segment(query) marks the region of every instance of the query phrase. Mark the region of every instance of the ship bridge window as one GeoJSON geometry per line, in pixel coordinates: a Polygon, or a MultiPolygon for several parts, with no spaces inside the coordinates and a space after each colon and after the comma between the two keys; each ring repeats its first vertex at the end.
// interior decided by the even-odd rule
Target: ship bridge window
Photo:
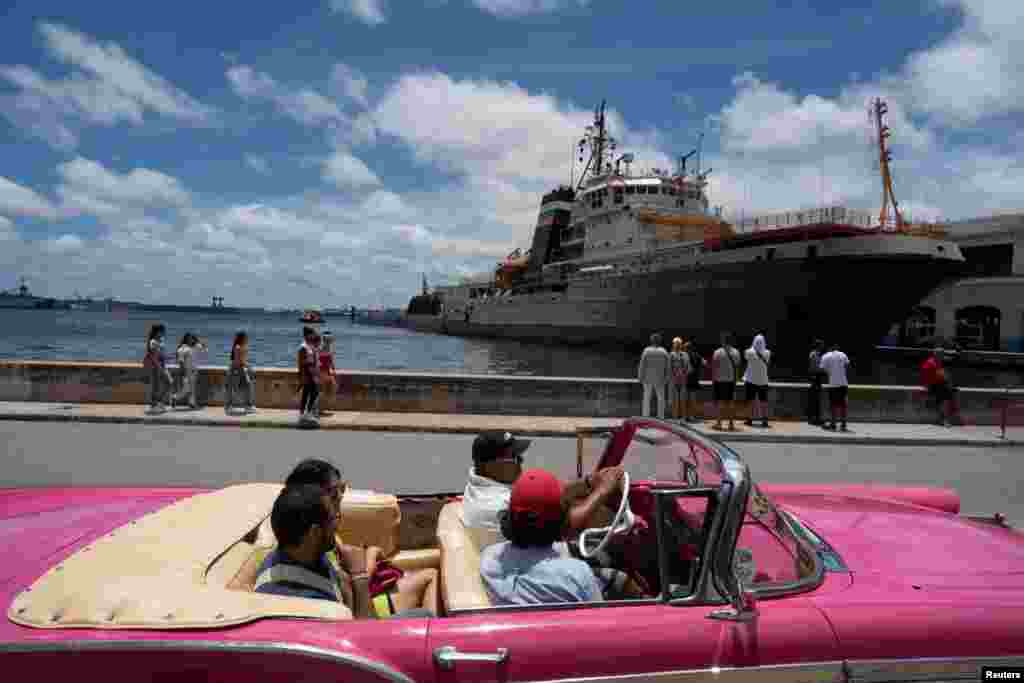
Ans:
{"type": "Polygon", "coordinates": [[[632,185],[628,185],[626,188],[626,194],[634,194],[636,191],[636,187],[632,185]]]}
{"type": "Polygon", "coordinates": [[[647,190],[646,186],[637,186],[637,193],[642,194],[646,194],[647,190]]]}

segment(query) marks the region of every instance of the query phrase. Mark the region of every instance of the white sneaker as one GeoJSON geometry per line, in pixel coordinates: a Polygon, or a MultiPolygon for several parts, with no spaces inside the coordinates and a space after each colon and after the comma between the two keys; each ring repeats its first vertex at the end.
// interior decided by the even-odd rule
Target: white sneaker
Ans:
{"type": "Polygon", "coordinates": [[[150,414],[160,414],[165,413],[167,409],[165,405],[161,404],[151,406],[147,412],[150,414]]]}
{"type": "Polygon", "coordinates": [[[253,414],[257,412],[258,411],[254,408],[256,407],[248,406],[250,407],[245,408],[245,413],[248,414],[253,414]]]}

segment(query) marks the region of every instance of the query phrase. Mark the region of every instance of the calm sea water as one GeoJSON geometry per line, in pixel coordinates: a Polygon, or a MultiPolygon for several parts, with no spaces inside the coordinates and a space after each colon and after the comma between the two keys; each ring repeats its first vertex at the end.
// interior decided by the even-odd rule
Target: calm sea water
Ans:
{"type": "MultiPolygon", "coordinates": [[[[208,343],[208,352],[198,360],[201,365],[227,365],[234,333],[243,329],[250,337],[250,363],[255,367],[293,367],[296,350],[301,343],[301,324],[296,313],[230,314],[73,311],[69,310],[0,310],[0,358],[11,359],[108,361],[141,361],[150,324],[163,321],[167,328],[168,351],[176,347],[183,333],[193,332],[208,343]]],[[[336,366],[340,369],[433,371],[551,376],[584,376],[631,377],[638,361],[633,353],[528,344],[507,340],[464,339],[457,337],[420,333],[400,327],[352,324],[347,318],[328,319],[321,329],[329,329],[334,334],[336,366]]]]}
{"type": "MultiPolygon", "coordinates": [[[[56,310],[0,310],[0,359],[111,361],[141,362],[146,334],[151,324],[162,321],[167,327],[170,351],[185,332],[194,332],[207,342],[210,350],[199,359],[200,365],[227,365],[233,334],[242,329],[249,334],[251,363],[257,367],[292,367],[302,327],[295,313],[235,314],[120,312],[56,310]]],[[[561,346],[496,339],[471,339],[423,333],[397,327],[352,324],[347,318],[339,317],[325,324],[336,337],[336,365],[339,369],[432,371],[543,376],[635,378],[638,355],[633,351],[561,346]]],[[[850,380],[855,383],[917,384],[918,371],[914,362],[892,363],[858,358],[850,380]]],[[[953,367],[955,381],[962,386],[1023,386],[1024,371],[953,367]]],[[[781,382],[799,375],[774,367],[771,378],[781,382]]]]}

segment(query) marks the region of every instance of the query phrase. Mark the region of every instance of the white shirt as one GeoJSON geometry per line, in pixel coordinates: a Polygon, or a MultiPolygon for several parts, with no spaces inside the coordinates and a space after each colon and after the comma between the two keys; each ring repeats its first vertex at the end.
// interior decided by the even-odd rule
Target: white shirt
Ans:
{"type": "Polygon", "coordinates": [[[828,384],[835,386],[848,386],[847,369],[850,362],[848,356],[840,350],[827,352],[821,359],[820,366],[828,375],[828,384]]]}
{"type": "Polygon", "coordinates": [[[480,528],[496,531],[500,535],[499,513],[508,508],[511,494],[511,486],[476,474],[475,469],[471,466],[469,473],[463,497],[462,514],[464,525],[468,528],[480,528]]]}
{"type": "Polygon", "coordinates": [[[644,384],[663,385],[669,382],[670,360],[668,352],[660,346],[649,346],[643,351],[638,369],[638,380],[644,384]]]}
{"type": "Polygon", "coordinates": [[[747,366],[744,376],[744,382],[760,386],[768,385],[769,382],[767,365],[766,361],[770,362],[771,352],[765,348],[761,353],[765,360],[763,362],[752,347],[745,351],[747,366]]]}

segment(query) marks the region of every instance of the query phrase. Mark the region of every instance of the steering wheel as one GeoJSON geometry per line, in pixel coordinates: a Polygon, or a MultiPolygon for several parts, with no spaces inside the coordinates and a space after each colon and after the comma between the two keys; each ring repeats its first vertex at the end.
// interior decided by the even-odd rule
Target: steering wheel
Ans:
{"type": "Polygon", "coordinates": [[[629,474],[623,471],[621,501],[616,516],[608,527],[589,528],[582,531],[579,537],[579,553],[584,558],[590,558],[601,553],[607,545],[613,535],[629,531],[635,524],[636,519],[629,506],[628,497],[630,486],[629,474]],[[595,535],[603,533],[604,536],[593,550],[589,549],[587,541],[589,535],[595,535]]]}

